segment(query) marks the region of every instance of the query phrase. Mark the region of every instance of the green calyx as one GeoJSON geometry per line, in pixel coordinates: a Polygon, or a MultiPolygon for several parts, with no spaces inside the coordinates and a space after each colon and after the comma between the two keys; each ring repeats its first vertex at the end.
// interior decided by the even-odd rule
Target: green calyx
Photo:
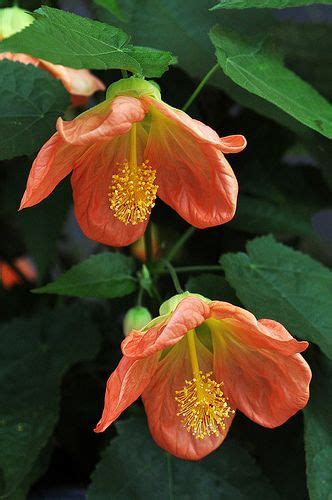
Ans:
{"type": "Polygon", "coordinates": [[[197,298],[205,302],[209,302],[209,299],[199,294],[187,292],[183,292],[185,293],[178,294],[167,300],[162,304],[161,305],[159,310],[160,314],[161,315],[165,315],[170,313],[174,311],[179,303],[186,298],[191,297],[197,298]]]}
{"type": "Polygon", "coordinates": [[[152,96],[155,99],[160,100],[161,96],[159,88],[155,82],[133,77],[122,79],[110,85],[107,90],[106,97],[107,100],[112,100],[116,97],[122,95],[127,95],[138,98],[144,95],[152,96]]]}
{"type": "Polygon", "coordinates": [[[0,10],[0,40],[7,38],[15,34],[31,24],[34,20],[32,16],[24,10],[16,6],[9,8],[4,8],[0,10]]]}

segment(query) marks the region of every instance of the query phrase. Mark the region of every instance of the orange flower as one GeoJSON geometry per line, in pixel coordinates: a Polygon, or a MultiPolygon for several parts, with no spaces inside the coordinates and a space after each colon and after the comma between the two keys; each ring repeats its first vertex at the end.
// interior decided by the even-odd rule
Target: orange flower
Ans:
{"type": "Polygon", "coordinates": [[[246,145],[245,137],[238,135],[221,138],[211,128],[164,103],[156,86],[151,82],[135,78],[128,78],[115,83],[108,89],[106,101],[68,122],[58,119],[57,131],[43,147],[34,161],[20,208],[25,208],[38,203],[51,193],[57,184],[73,170],[72,184],[76,216],[82,229],[89,238],[112,246],[124,246],[136,241],[144,232],[157,195],[180,214],[187,221],[200,229],[221,224],[230,220],[235,213],[238,187],[235,176],[223,153],[233,153],[241,151],[246,145]]]}
{"type": "MultiPolygon", "coordinates": [[[[61,81],[72,97],[72,104],[75,106],[81,106],[85,105],[92,94],[99,90],[105,90],[105,85],[89,71],[85,69],[78,70],[55,64],[33,57],[26,54],[5,52],[0,54],[0,61],[6,59],[36,66],[46,70],[53,76],[61,81]]],[[[0,9],[0,40],[11,36],[17,32],[23,29],[33,22],[33,17],[22,9],[15,6],[11,8],[0,9]]]]}
{"type": "Polygon", "coordinates": [[[0,280],[4,289],[10,289],[17,285],[22,285],[23,281],[20,275],[15,271],[15,268],[19,270],[26,280],[32,283],[37,280],[37,271],[35,266],[29,257],[22,256],[14,260],[14,268],[5,262],[0,261],[0,280]]]}
{"type": "MultiPolygon", "coordinates": [[[[146,262],[147,259],[144,236],[143,236],[132,244],[130,250],[132,255],[142,262],[146,262]]],[[[152,254],[153,260],[158,254],[160,246],[159,231],[158,227],[152,223],[151,226],[151,238],[152,254]]]]}
{"type": "Polygon", "coordinates": [[[160,315],[140,331],[132,330],[122,343],[123,358],[108,380],[102,417],[95,430],[102,433],[132,403],[142,395],[151,433],[157,444],[174,455],[185,459],[196,460],[205,456],[221,445],[227,434],[237,408],[257,424],[272,428],[280,425],[305,406],[308,400],[311,375],[310,367],[299,353],[307,349],[308,343],[295,340],[281,324],[267,319],[258,320],[248,311],[225,302],[211,301],[199,295],[186,293],[171,298],[160,307],[160,315]]]}

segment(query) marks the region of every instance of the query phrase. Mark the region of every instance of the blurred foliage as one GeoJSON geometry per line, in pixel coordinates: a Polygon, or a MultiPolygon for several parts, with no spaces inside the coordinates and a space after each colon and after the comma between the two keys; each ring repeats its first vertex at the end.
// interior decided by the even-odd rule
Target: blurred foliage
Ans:
{"type": "MultiPolygon", "coordinates": [[[[69,181],[65,181],[39,206],[17,213],[31,164],[39,147],[53,133],[57,116],[75,117],[75,110],[66,111],[70,98],[61,83],[39,68],[6,61],[0,62],[0,199],[0,260],[15,266],[15,258],[28,254],[38,266],[38,287],[32,295],[29,281],[8,290],[0,286],[1,318],[0,493],[4,499],[24,500],[33,483],[35,495],[54,486],[87,487],[89,500],[113,498],[199,498],[319,500],[327,498],[332,487],[331,464],[331,323],[332,262],[331,233],[321,240],[314,223],[322,210],[331,210],[332,170],[331,166],[332,98],[332,60],[331,13],[327,6],[302,9],[273,10],[315,2],[278,0],[268,1],[224,0],[211,13],[214,1],[146,0],[85,0],[77,1],[48,1],[36,15],[36,21],[23,32],[0,43],[0,51],[18,51],[77,68],[92,68],[108,84],[120,78],[120,69],[158,79],[163,99],[180,109],[208,71],[218,62],[220,67],[188,110],[191,115],[213,127],[220,136],[243,132],[249,143],[243,154],[228,158],[239,180],[239,203],[235,218],[225,226],[194,232],[172,261],[182,286],[188,290],[248,308],[259,317],[269,317],[282,322],[297,337],[311,342],[307,358],[313,369],[312,396],[304,415],[298,413],[279,429],[263,429],[238,413],[226,442],[210,456],[195,464],[176,459],[157,447],[150,436],[139,402],[102,436],[91,432],[101,412],[106,380],[119,361],[123,319],[127,310],[141,301],[156,316],[160,302],[175,294],[170,276],[156,264],[150,267],[153,278],[129,255],[130,249],[110,249],[84,238],[73,217],[69,181]],[[89,14],[92,19],[74,16],[66,10],[89,14]],[[203,269],[192,270],[193,266],[213,266],[213,270],[203,269]]],[[[188,226],[159,199],[152,216],[160,235],[159,257],[164,258],[188,226]]],[[[40,1],[20,1],[20,6],[29,10],[40,9],[40,1]]],[[[93,96],[88,106],[99,101],[93,96]]],[[[2,0],[0,7],[12,5],[2,0]]]]}

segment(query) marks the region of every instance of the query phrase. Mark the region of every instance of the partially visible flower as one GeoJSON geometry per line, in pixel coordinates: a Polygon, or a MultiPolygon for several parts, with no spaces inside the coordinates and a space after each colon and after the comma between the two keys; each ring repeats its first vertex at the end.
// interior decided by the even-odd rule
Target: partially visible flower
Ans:
{"type": "MultiPolygon", "coordinates": [[[[132,255],[142,262],[146,262],[147,258],[145,246],[145,242],[144,235],[131,245],[130,250],[132,255]]],[[[158,228],[155,224],[151,223],[151,232],[152,252],[152,256],[154,259],[157,255],[159,250],[159,232],[158,228]]]]}
{"type": "Polygon", "coordinates": [[[155,84],[134,77],[118,81],[108,89],[106,101],[87,111],[71,121],[64,122],[60,117],[57,122],[57,131],[42,148],[33,164],[20,208],[33,206],[48,196],[62,179],[72,171],[71,183],[73,190],[75,213],[82,230],[91,239],[113,246],[124,246],[132,243],[143,235],[157,196],[177,211],[183,218],[196,227],[203,228],[222,224],[233,218],[236,207],[238,187],[235,175],[223,153],[237,153],[246,146],[246,141],[242,134],[220,138],[214,130],[184,113],[164,103],[155,84]]]}
{"type": "MultiPolygon", "coordinates": [[[[83,69],[79,70],[66,67],[61,65],[57,65],[31,56],[27,54],[4,52],[0,54],[0,60],[6,59],[36,66],[46,70],[57,79],[61,80],[64,86],[71,95],[73,106],[83,106],[88,100],[89,96],[99,90],[105,90],[105,85],[96,77],[87,70],[83,69]]],[[[7,38],[22,30],[33,22],[33,17],[25,11],[16,6],[9,8],[0,9],[0,40],[7,38]]]]}
{"type": "Polygon", "coordinates": [[[123,330],[124,336],[127,336],[130,331],[134,329],[136,330],[140,330],[152,320],[152,316],[147,308],[140,306],[136,306],[129,309],[126,313],[123,322],[123,330]]]}
{"type": "Polygon", "coordinates": [[[142,395],[151,433],[158,445],[178,457],[193,460],[202,458],[221,445],[227,434],[237,408],[257,424],[271,428],[281,425],[305,405],[308,401],[311,372],[307,363],[299,353],[307,348],[308,342],[295,340],[279,322],[266,319],[258,320],[248,311],[225,302],[212,301],[201,296],[187,293],[172,298],[161,306],[159,315],[141,330],[132,330],[122,343],[123,358],[108,380],[103,413],[95,431],[102,432],[131,404],[142,395]]]}
{"type": "Polygon", "coordinates": [[[21,273],[24,277],[26,281],[33,283],[37,281],[38,274],[35,266],[30,258],[26,256],[21,257],[17,258],[13,261],[14,267],[9,265],[8,262],[0,261],[0,280],[4,289],[10,289],[17,285],[23,285],[23,280],[20,274],[21,273]],[[20,272],[19,274],[15,269],[15,268],[20,272]]]}

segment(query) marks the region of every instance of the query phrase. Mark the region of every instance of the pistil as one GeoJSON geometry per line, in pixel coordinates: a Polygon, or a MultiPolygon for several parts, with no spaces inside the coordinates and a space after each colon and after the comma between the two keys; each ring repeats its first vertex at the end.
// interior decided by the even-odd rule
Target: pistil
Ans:
{"type": "Polygon", "coordinates": [[[137,124],[133,123],[130,133],[129,160],[124,160],[119,166],[118,172],[112,176],[112,181],[109,196],[110,207],[117,219],[126,224],[136,225],[147,220],[155,203],[158,187],[155,183],[156,175],[156,171],[149,165],[147,160],[140,164],[137,163],[137,124]]]}
{"type": "Polygon", "coordinates": [[[192,370],[193,378],[190,380],[185,380],[185,384],[182,390],[176,391],[176,395],[175,399],[178,404],[178,411],[177,416],[182,416],[182,422],[187,431],[192,433],[195,438],[199,439],[203,439],[208,436],[213,435],[219,436],[220,432],[226,429],[226,425],[225,420],[231,416],[234,412],[228,404],[228,400],[221,389],[223,382],[217,383],[215,380],[211,379],[212,371],[208,372],[204,374],[200,369],[195,342],[195,331],[191,330],[187,334],[188,347],[192,370]]]}

